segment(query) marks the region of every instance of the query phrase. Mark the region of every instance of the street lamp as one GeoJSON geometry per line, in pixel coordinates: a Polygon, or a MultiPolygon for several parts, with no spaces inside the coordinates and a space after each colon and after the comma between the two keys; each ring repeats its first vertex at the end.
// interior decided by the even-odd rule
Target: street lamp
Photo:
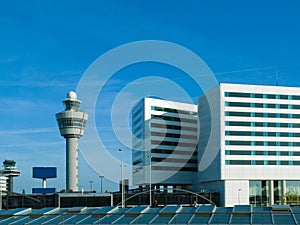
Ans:
{"type": "Polygon", "coordinates": [[[124,207],[124,188],[123,173],[124,173],[123,170],[123,153],[121,149],[119,149],[119,151],[121,154],[121,204],[123,209],[124,207]]]}
{"type": "Polygon", "coordinates": [[[100,191],[102,191],[99,193],[104,193],[102,192],[103,180],[104,176],[101,176],[100,174],[99,178],[101,179],[101,187],[100,191]]]}
{"type": "Polygon", "coordinates": [[[238,191],[238,200],[240,206],[240,196],[241,188],[239,188],[238,191]]]}
{"type": "Polygon", "coordinates": [[[149,160],[149,192],[150,190],[149,195],[149,199],[150,197],[149,203],[150,208],[152,205],[152,186],[151,188],[152,184],[152,164],[151,159],[152,161],[151,156],[151,150],[148,156],[149,160]]]}

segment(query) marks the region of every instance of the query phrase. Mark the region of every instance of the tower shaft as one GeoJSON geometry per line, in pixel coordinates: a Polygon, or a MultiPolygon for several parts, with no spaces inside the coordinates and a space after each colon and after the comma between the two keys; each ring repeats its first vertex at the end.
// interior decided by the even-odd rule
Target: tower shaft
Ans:
{"type": "Polygon", "coordinates": [[[13,176],[8,176],[7,185],[7,189],[9,192],[13,192],[14,191],[14,187],[13,176]]]}
{"type": "Polygon", "coordinates": [[[79,191],[78,190],[78,138],[74,137],[66,138],[66,175],[67,173],[66,182],[66,186],[67,190],[79,191]]]}

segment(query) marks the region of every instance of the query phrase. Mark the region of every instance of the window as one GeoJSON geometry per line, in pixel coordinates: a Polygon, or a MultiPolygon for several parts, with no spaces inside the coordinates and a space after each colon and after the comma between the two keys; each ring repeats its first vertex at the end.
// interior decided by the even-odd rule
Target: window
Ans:
{"type": "Polygon", "coordinates": [[[226,121],[226,126],[251,126],[251,123],[250,122],[246,122],[234,121],[226,121]]]}
{"type": "Polygon", "coordinates": [[[251,155],[251,151],[236,150],[226,150],[225,153],[227,155],[251,155]]]}
{"type": "Polygon", "coordinates": [[[287,123],[280,123],[280,125],[279,123],[280,127],[289,127],[289,124],[287,123]]]}
{"type": "Polygon", "coordinates": [[[249,131],[225,131],[225,135],[228,136],[251,136],[251,132],[249,131]]]}
{"type": "Polygon", "coordinates": [[[300,124],[292,124],[292,127],[295,128],[300,128],[300,124]]]}
{"type": "Polygon", "coordinates": [[[292,105],[292,109],[300,109],[300,105],[292,105]]]}
{"type": "Polygon", "coordinates": [[[180,110],[168,108],[161,107],[155,106],[151,106],[151,110],[160,111],[166,112],[179,114],[190,115],[196,116],[197,114],[197,112],[193,112],[184,110],[180,110]]]}
{"type": "Polygon", "coordinates": [[[255,151],[255,155],[264,155],[264,151],[255,151]]]}
{"type": "Polygon", "coordinates": [[[228,165],[251,165],[251,161],[249,160],[225,160],[225,164],[228,165]]]}
{"type": "Polygon", "coordinates": [[[255,122],[254,125],[256,127],[264,127],[264,123],[262,122],[255,122]]]}
{"type": "Polygon", "coordinates": [[[264,104],[260,103],[254,103],[254,107],[257,108],[264,108],[264,104]]]}
{"type": "Polygon", "coordinates": [[[267,104],[267,108],[276,108],[276,104],[267,104]]]}
{"type": "Polygon", "coordinates": [[[300,100],[300,96],[292,96],[292,100],[300,100]]]}
{"type": "Polygon", "coordinates": [[[232,141],[226,140],[225,143],[227,145],[251,145],[251,141],[232,141]]]}
{"type": "Polygon", "coordinates": [[[282,156],[289,156],[289,152],[281,151],[280,154],[282,156]]]}
{"type": "Polygon", "coordinates": [[[263,98],[263,94],[254,94],[254,98],[263,98]]]}
{"type": "Polygon", "coordinates": [[[270,160],[272,161],[267,161],[268,163],[268,165],[277,165],[277,162],[274,160],[270,160]]]}
{"type": "Polygon", "coordinates": [[[255,163],[255,165],[264,165],[264,161],[262,160],[256,160],[255,163]]]}
{"type": "Polygon", "coordinates": [[[225,102],[225,106],[238,107],[250,107],[251,106],[250,103],[240,102],[225,102]]]}
{"type": "Polygon", "coordinates": [[[269,99],[276,99],[276,95],[274,94],[268,94],[267,97],[269,99]]]}
{"type": "Polygon", "coordinates": [[[246,93],[234,92],[225,92],[225,97],[239,97],[246,98],[250,98],[250,93],[246,93]]]}
{"type": "Polygon", "coordinates": [[[280,108],[283,109],[288,109],[288,105],[286,104],[280,104],[280,108]]]}
{"type": "Polygon", "coordinates": [[[289,165],[289,161],[280,161],[280,165],[289,165]]]}
{"type": "Polygon", "coordinates": [[[226,112],[225,116],[226,114],[226,116],[230,116],[245,117],[251,117],[251,113],[247,112],[226,112]]]}
{"type": "Polygon", "coordinates": [[[272,136],[275,137],[276,136],[276,132],[268,132],[268,136],[272,136]]]}
{"type": "Polygon", "coordinates": [[[279,99],[288,99],[289,96],[287,95],[279,95],[279,99]]]}
{"type": "Polygon", "coordinates": [[[279,117],[282,118],[289,118],[289,114],[279,114],[279,117]]]}

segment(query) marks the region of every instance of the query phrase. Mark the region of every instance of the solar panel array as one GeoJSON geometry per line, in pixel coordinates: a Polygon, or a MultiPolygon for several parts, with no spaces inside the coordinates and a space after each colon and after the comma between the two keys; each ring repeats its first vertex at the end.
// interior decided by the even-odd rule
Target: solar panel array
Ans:
{"type": "Polygon", "coordinates": [[[148,206],[136,206],[129,208],[121,208],[114,206],[108,206],[97,208],[80,207],[66,208],[46,208],[40,209],[20,208],[9,210],[0,210],[0,224],[29,224],[27,225],[37,224],[120,224],[118,225],[127,224],[151,225],[166,224],[179,224],[183,225],[192,224],[221,224],[225,225],[234,224],[244,225],[249,224],[262,224],[266,225],[277,224],[300,224],[300,207],[292,206],[254,207],[248,205],[239,205],[232,207],[218,207],[211,205],[202,205],[195,207],[188,207],[177,205],[168,205],[163,207],[152,208],[148,206]]]}

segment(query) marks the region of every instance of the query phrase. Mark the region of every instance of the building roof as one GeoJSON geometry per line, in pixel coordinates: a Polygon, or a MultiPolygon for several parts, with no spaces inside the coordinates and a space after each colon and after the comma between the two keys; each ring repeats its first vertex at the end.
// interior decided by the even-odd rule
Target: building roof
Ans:
{"type": "Polygon", "coordinates": [[[175,205],[168,205],[163,207],[150,208],[149,206],[135,206],[127,208],[121,208],[114,206],[108,206],[97,208],[78,207],[68,208],[45,208],[36,210],[29,208],[22,208],[7,210],[0,210],[0,224],[141,224],[217,224],[295,224],[300,224],[300,207],[294,206],[253,207],[249,205],[244,206],[240,205],[232,207],[217,207],[210,205],[201,205],[190,207],[175,205]]]}

